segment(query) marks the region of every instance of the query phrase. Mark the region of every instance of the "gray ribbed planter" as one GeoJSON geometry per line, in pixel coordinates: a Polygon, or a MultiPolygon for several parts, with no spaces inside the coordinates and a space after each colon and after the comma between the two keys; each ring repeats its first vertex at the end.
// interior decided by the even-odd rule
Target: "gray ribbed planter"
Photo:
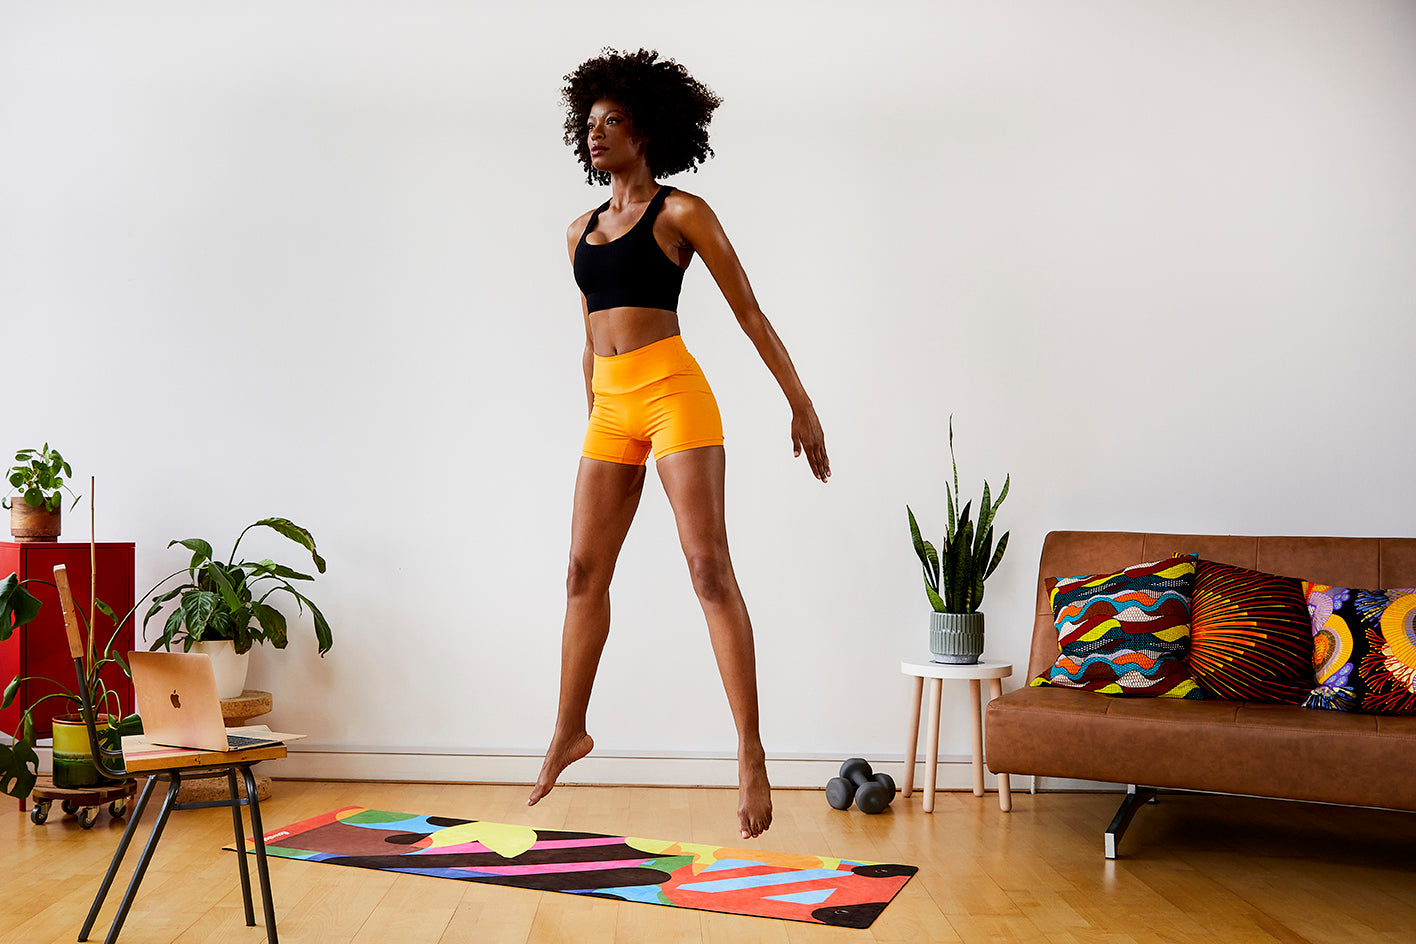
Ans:
{"type": "Polygon", "coordinates": [[[932,612],[930,622],[930,648],[932,661],[947,664],[976,664],[984,649],[984,613],[965,614],[932,612]]]}

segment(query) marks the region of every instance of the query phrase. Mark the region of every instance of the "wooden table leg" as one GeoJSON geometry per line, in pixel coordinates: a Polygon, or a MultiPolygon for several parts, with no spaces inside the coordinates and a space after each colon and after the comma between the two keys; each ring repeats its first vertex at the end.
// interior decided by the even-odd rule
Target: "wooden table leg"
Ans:
{"type": "Polygon", "coordinates": [[[933,812],[937,773],[939,731],[942,690],[942,679],[932,677],[930,681],[929,700],[929,716],[927,733],[926,756],[925,796],[923,807],[924,812],[933,812]]]}
{"type": "MultiPolygon", "coordinates": [[[[1011,796],[1010,775],[1006,773],[997,774],[1000,809],[1004,812],[1011,812],[1011,796]]],[[[1002,693],[1001,679],[989,679],[990,700],[999,697],[1002,693]]]]}
{"type": "Polygon", "coordinates": [[[979,679],[969,679],[972,724],[972,744],[973,788],[974,796],[984,796],[984,784],[982,738],[981,687],[979,679]]]}
{"type": "Polygon", "coordinates": [[[918,734],[921,711],[921,701],[924,680],[922,676],[916,676],[914,680],[911,719],[910,723],[903,775],[903,796],[909,798],[912,794],[918,746],[918,734]]]}

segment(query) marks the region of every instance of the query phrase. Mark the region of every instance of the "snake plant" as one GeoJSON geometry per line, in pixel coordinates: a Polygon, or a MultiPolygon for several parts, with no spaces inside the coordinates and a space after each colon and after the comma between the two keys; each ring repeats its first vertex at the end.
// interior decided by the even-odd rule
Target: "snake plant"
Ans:
{"type": "Polygon", "coordinates": [[[996,570],[1005,552],[1010,532],[1005,532],[994,548],[994,519],[1009,490],[1010,475],[995,501],[991,501],[990,487],[985,480],[977,522],[971,521],[971,502],[963,504],[956,514],[957,502],[960,497],[951,418],[949,428],[949,443],[953,473],[953,485],[946,484],[948,527],[938,550],[930,542],[923,539],[915,516],[907,504],[911,536],[915,550],[922,564],[926,592],[935,612],[973,613],[978,611],[983,599],[986,579],[996,570]]]}

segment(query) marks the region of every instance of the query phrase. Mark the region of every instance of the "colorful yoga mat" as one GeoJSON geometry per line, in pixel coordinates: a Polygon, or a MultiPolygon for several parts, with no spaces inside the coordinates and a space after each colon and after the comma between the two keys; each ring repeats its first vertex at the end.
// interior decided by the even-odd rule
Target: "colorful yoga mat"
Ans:
{"type": "Polygon", "coordinates": [[[351,806],[270,832],[265,837],[268,855],[302,860],[727,913],[785,919],[852,928],[868,928],[918,868],[913,866],[781,853],[671,841],[618,836],[365,809],[351,806]]]}

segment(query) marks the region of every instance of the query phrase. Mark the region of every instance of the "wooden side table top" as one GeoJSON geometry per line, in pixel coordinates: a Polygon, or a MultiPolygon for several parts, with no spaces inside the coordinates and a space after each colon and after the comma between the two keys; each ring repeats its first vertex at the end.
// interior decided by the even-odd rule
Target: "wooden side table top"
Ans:
{"type": "Polygon", "coordinates": [[[221,699],[221,706],[224,723],[228,727],[238,727],[246,725],[252,719],[270,712],[273,707],[273,696],[268,692],[247,689],[239,696],[221,699]]]}

